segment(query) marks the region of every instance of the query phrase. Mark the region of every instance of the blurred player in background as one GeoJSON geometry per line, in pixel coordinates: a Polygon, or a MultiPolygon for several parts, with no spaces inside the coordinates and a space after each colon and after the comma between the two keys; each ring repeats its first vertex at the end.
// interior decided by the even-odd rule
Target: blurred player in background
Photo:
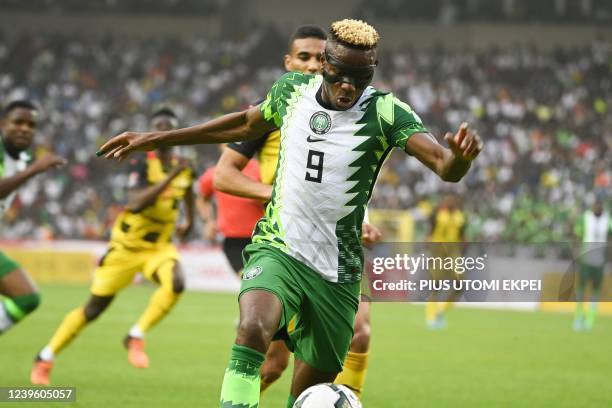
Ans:
{"type": "MultiPolygon", "coordinates": [[[[465,240],[464,233],[466,225],[466,217],[463,211],[459,207],[459,198],[456,196],[448,196],[443,199],[438,207],[433,213],[431,219],[431,232],[429,241],[432,243],[431,250],[433,256],[441,258],[462,256],[459,244],[465,240]]],[[[428,328],[433,329],[440,329],[446,326],[446,321],[445,314],[449,311],[459,294],[455,292],[449,293],[441,293],[433,292],[428,302],[426,302],[426,323],[428,328]]],[[[434,279],[447,279],[451,280],[460,278],[454,271],[442,268],[441,270],[433,270],[429,271],[432,275],[434,279]]]]}
{"type": "Polygon", "coordinates": [[[575,229],[576,236],[581,243],[581,248],[578,258],[578,273],[576,285],[576,305],[575,318],[573,327],[575,331],[591,330],[594,326],[599,298],[604,276],[604,272],[607,260],[607,244],[609,237],[612,233],[612,219],[609,214],[604,208],[602,199],[598,198],[590,210],[585,211],[575,229]],[[585,291],[589,283],[591,288],[590,297],[590,304],[585,314],[584,305],[586,300],[585,291]]]}
{"type": "MultiPolygon", "coordinates": [[[[184,279],[179,260],[179,254],[171,240],[175,233],[181,239],[185,238],[192,227],[194,211],[194,199],[192,189],[194,174],[187,161],[173,156],[170,148],[160,148],[130,163],[128,202],[125,209],[116,219],[107,251],[100,261],[90,290],[91,296],[85,305],[75,309],[67,315],[49,342],[37,356],[31,374],[31,383],[45,385],[50,383],[49,375],[56,355],[65,347],[90,323],[106,310],[117,293],[132,283],[137,273],[142,272],[144,276],[160,286],[152,295],[149,305],[124,339],[124,345],[128,351],[128,360],[134,367],[147,368],[150,362],[144,350],[144,336],[154,326],[173,308],[184,288],[184,279]],[[177,226],[182,201],[185,208],[185,221],[177,226]]],[[[173,111],[163,107],[153,114],[151,122],[152,129],[162,131],[178,128],[178,120],[173,111]]]]}
{"type": "MultiPolygon", "coordinates": [[[[4,214],[10,207],[18,188],[33,177],[50,169],[66,165],[66,160],[52,153],[47,153],[34,162],[30,164],[30,156],[27,150],[31,147],[38,123],[38,112],[36,108],[30,101],[20,100],[9,103],[1,112],[0,121],[0,213],[4,214]]],[[[0,252],[0,335],[34,311],[40,303],[40,296],[34,283],[15,261],[0,252]]]]}
{"type": "MultiPolygon", "coordinates": [[[[198,181],[198,188],[199,192],[196,202],[199,213],[206,224],[206,237],[213,242],[216,238],[217,232],[221,232],[223,236],[222,248],[231,266],[235,273],[240,273],[243,265],[242,251],[251,241],[251,237],[255,224],[264,214],[263,202],[255,199],[246,198],[216,190],[213,181],[217,166],[213,166],[204,172],[198,181]],[[213,197],[216,201],[216,217],[213,205],[213,197]]],[[[248,161],[239,174],[257,183],[260,178],[260,169],[256,160],[252,159],[248,161]]],[[[226,145],[220,145],[221,152],[226,149],[226,145]]]]}
{"type": "MultiPolygon", "coordinates": [[[[268,203],[271,197],[273,184],[279,157],[280,139],[280,130],[276,129],[255,140],[242,142],[230,143],[223,153],[218,163],[215,178],[215,185],[221,191],[243,197],[255,198],[268,203]],[[258,157],[262,181],[246,177],[243,173],[254,156],[258,157]]],[[[298,28],[290,38],[287,55],[283,58],[286,71],[296,71],[308,74],[320,74],[327,35],[324,30],[316,26],[306,25],[298,28]]],[[[355,332],[349,353],[345,361],[343,371],[336,380],[337,383],[346,384],[360,396],[364,384],[369,354],[370,327],[369,318],[369,302],[361,302],[355,321],[355,332]]],[[[262,392],[281,376],[288,365],[290,352],[282,339],[271,343],[261,370],[261,388],[262,392]]],[[[362,228],[362,238],[365,244],[372,244],[379,240],[380,232],[377,228],[365,222],[362,228]]]]}

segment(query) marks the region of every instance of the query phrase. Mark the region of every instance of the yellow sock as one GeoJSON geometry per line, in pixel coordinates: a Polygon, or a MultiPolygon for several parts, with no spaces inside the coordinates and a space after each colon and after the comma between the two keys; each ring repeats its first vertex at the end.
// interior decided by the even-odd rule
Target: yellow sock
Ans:
{"type": "Polygon", "coordinates": [[[172,308],[178,300],[179,294],[165,288],[159,287],[152,296],[146,309],[141,316],[137,323],[138,328],[144,333],[146,332],[158,323],[172,308]]]}
{"type": "Polygon", "coordinates": [[[48,346],[55,355],[60,351],[76,337],[87,323],[83,307],[80,307],[70,312],[64,319],[54,334],[50,341],[48,346]]]}
{"type": "Polygon", "coordinates": [[[445,313],[452,309],[454,302],[448,301],[444,301],[446,302],[440,302],[439,305],[439,309],[438,309],[441,313],[445,313]]]}
{"type": "Polygon", "coordinates": [[[363,353],[358,353],[349,351],[349,352],[344,362],[344,366],[343,370],[336,378],[334,382],[338,384],[342,384],[347,386],[353,390],[358,397],[361,397],[365,380],[368,364],[369,352],[363,353]]]}
{"type": "Polygon", "coordinates": [[[431,300],[427,302],[426,303],[426,310],[425,308],[426,316],[426,321],[429,322],[433,322],[436,318],[438,314],[439,308],[439,303],[435,301],[431,300]]]}

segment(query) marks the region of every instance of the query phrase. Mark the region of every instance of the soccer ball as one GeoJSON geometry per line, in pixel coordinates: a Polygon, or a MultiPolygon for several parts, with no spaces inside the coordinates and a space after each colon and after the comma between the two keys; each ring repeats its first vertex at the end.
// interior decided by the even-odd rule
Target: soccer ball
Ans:
{"type": "Polygon", "coordinates": [[[309,387],[299,396],[293,406],[293,408],[362,408],[362,405],[354,393],[350,389],[345,386],[328,383],[324,383],[309,387]]]}

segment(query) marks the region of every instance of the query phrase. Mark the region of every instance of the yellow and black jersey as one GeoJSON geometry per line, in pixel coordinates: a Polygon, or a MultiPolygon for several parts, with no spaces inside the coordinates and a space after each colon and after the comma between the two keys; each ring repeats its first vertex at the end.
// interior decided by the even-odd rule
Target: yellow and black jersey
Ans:
{"type": "Polygon", "coordinates": [[[456,209],[452,211],[446,208],[442,208],[433,214],[433,228],[431,236],[431,242],[462,242],[463,231],[466,223],[466,219],[464,213],[460,210],[456,209]]]}
{"type": "Polygon", "coordinates": [[[275,174],[279,156],[280,144],[280,130],[276,129],[257,139],[249,141],[229,143],[228,147],[237,152],[250,159],[256,154],[259,162],[261,180],[264,184],[273,185],[275,174]]]}
{"type": "MultiPolygon", "coordinates": [[[[186,169],[173,179],[168,187],[161,193],[153,204],[137,212],[125,210],[118,216],[113,227],[111,238],[111,244],[117,244],[126,249],[150,249],[170,243],[179,215],[180,203],[191,188],[195,178],[195,174],[192,169],[186,169]]],[[[163,181],[168,175],[164,169],[160,159],[151,151],[146,157],[132,162],[128,180],[128,188],[133,189],[145,188],[163,181]]]]}

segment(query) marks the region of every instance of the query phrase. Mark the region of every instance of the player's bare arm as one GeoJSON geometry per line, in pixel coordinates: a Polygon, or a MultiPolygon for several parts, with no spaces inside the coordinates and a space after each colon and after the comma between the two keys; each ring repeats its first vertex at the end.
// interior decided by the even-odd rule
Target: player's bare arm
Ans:
{"type": "Polygon", "coordinates": [[[185,215],[184,221],[176,227],[176,233],[179,239],[185,239],[193,227],[194,216],[195,212],[195,194],[191,188],[186,190],[183,200],[185,215]]]}
{"type": "Polygon", "coordinates": [[[440,176],[442,180],[450,182],[458,182],[466,174],[470,167],[471,163],[478,155],[483,148],[483,144],[480,138],[476,133],[469,130],[467,123],[463,123],[456,134],[447,133],[444,138],[447,142],[450,148],[446,148],[439,144],[430,134],[422,133],[413,134],[408,140],[406,146],[406,152],[414,156],[420,161],[440,176]]]}
{"type": "Polygon", "coordinates": [[[196,206],[197,210],[205,225],[205,236],[209,241],[214,241],[217,235],[217,224],[213,205],[212,200],[212,196],[205,196],[199,193],[196,199],[196,206]]]}
{"type": "Polygon", "coordinates": [[[114,137],[103,145],[96,154],[107,158],[124,159],[135,151],[149,151],[159,148],[181,145],[206,144],[213,144],[254,139],[274,129],[276,127],[265,120],[257,105],[244,111],[231,113],[212,120],[203,124],[181,129],[167,131],[136,133],[138,132],[126,132],[114,137]]]}
{"type": "Polygon", "coordinates": [[[252,179],[241,172],[249,162],[249,158],[227,147],[223,152],[217,165],[214,178],[214,185],[217,190],[230,194],[242,197],[255,199],[265,202],[271,200],[272,186],[252,179]]]}
{"type": "Polygon", "coordinates": [[[128,201],[126,208],[131,211],[136,212],[141,211],[148,206],[152,205],[161,193],[169,186],[173,179],[179,175],[184,170],[189,166],[186,162],[181,162],[179,165],[172,169],[165,179],[153,185],[144,188],[131,190],[128,194],[128,201]]]}
{"type": "Polygon", "coordinates": [[[30,179],[35,176],[44,172],[50,169],[57,168],[64,166],[67,162],[65,159],[53,153],[47,153],[38,159],[24,170],[15,174],[13,176],[0,179],[0,199],[4,199],[30,179]]]}

